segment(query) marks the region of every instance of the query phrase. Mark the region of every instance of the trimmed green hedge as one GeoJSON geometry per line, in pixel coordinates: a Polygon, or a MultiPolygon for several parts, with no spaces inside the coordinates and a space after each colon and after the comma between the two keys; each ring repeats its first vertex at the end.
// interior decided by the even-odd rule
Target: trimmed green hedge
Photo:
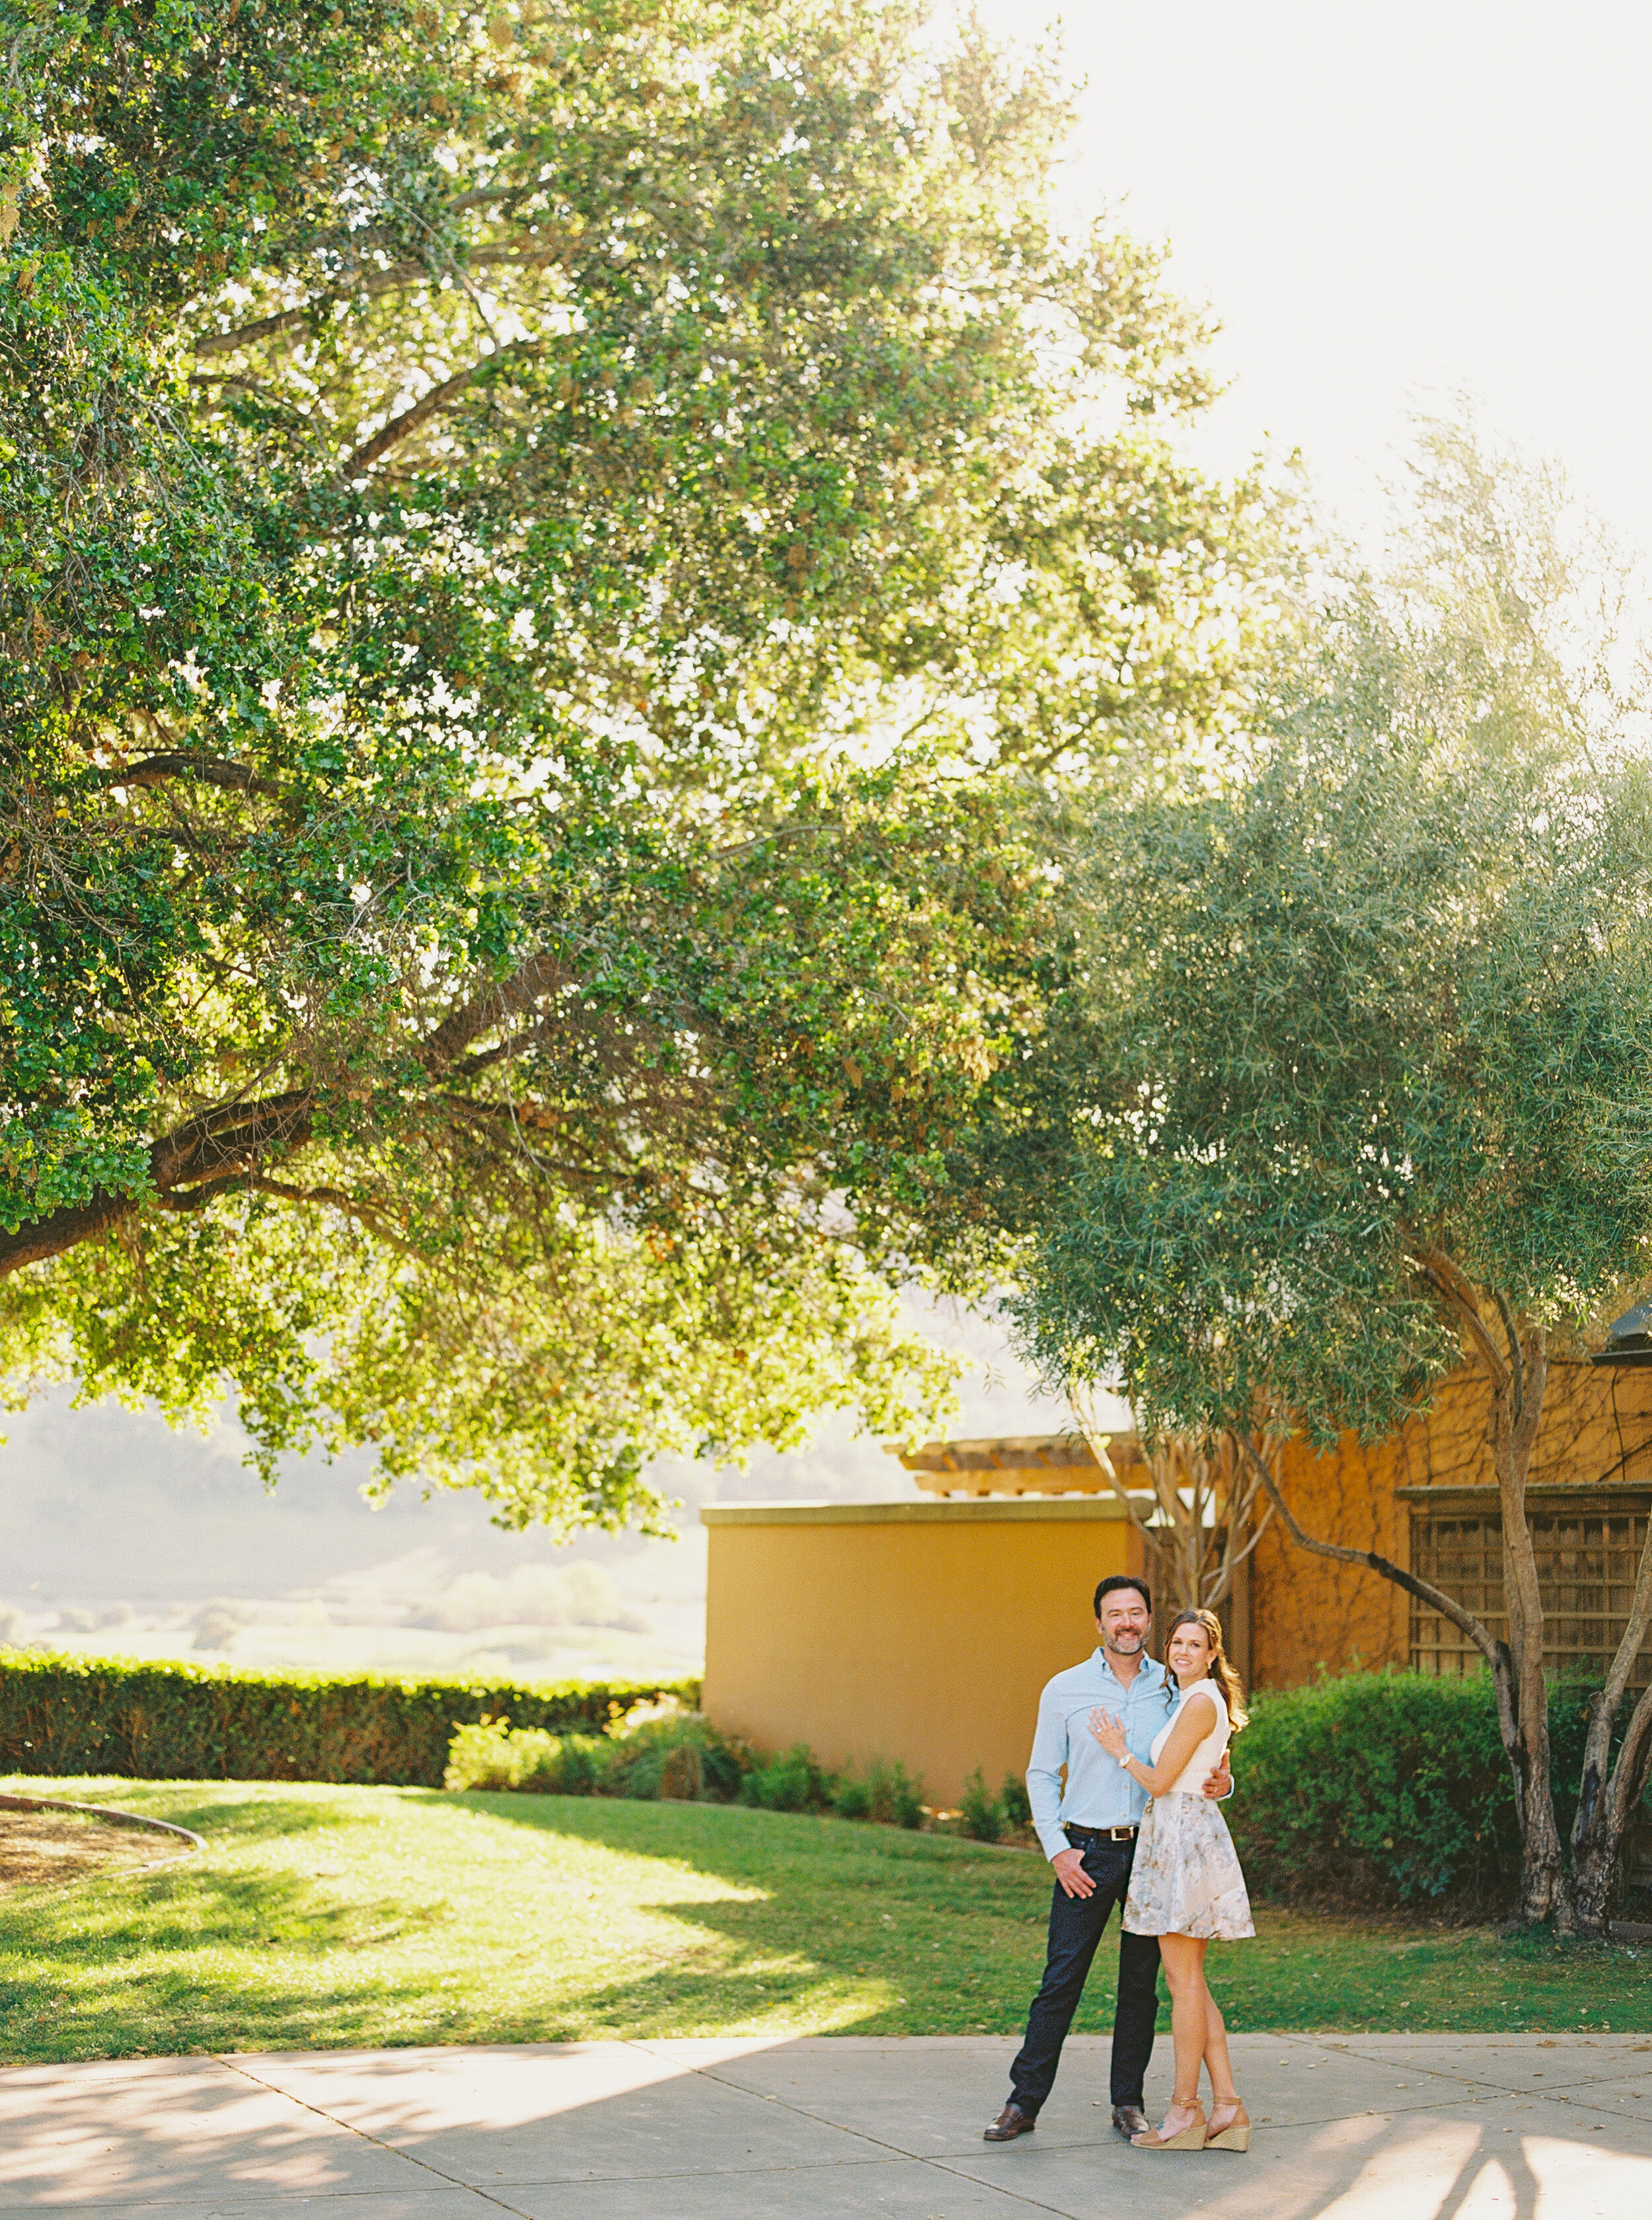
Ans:
{"type": "MultiPolygon", "coordinates": [[[[1381,1906],[1431,1900],[1464,1912],[1496,1913],[1507,1906],[1518,1881],[1521,1851],[1509,1769],[1499,1740],[1489,1676],[1446,1678],[1393,1669],[1328,1676],[1284,1692],[1256,1693],[1250,1725],[1233,1740],[1232,1759],[1238,1789],[1227,1812],[1249,1883],[1257,1895],[1290,1901],[1381,1906]]],[[[1573,1818],[1591,1685],[1571,1678],[1551,1687],[1549,1724],[1558,1817],[1564,1834],[1573,1818]]]]}
{"type": "Polygon", "coordinates": [[[493,1682],[285,1673],[12,1651],[0,1657],[0,1772],[49,1775],[98,1774],[150,1778],[279,1780],[441,1787],[454,1728],[487,1715],[552,1731],[601,1729],[611,1710],[670,1693],[691,1706],[698,1703],[699,1682],[570,1682],[530,1687],[493,1682]]]}

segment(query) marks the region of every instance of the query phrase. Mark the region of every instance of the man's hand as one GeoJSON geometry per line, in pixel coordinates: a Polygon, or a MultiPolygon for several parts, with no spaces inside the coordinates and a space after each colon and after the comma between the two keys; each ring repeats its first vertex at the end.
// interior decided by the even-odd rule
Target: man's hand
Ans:
{"type": "Polygon", "coordinates": [[[1070,1847],[1057,1854],[1050,1861],[1059,1885],[1069,1898],[1086,1899],[1094,1892],[1096,1882],[1083,1868],[1082,1854],[1077,1849],[1070,1847]]]}
{"type": "Polygon", "coordinates": [[[1207,1776],[1203,1785],[1202,1793],[1208,1799],[1219,1799],[1225,1797],[1231,1789],[1232,1782],[1228,1754],[1225,1749],[1219,1765],[1207,1776]]]}

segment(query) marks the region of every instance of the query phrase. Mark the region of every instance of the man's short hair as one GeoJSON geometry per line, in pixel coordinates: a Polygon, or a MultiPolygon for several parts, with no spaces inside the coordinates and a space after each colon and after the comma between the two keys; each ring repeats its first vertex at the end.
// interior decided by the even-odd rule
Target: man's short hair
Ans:
{"type": "Polygon", "coordinates": [[[1104,1578],[1099,1584],[1094,1593],[1092,1614],[1099,1619],[1103,1599],[1110,1593],[1124,1590],[1133,1590],[1140,1593],[1150,1617],[1152,1607],[1150,1591],[1147,1581],[1141,1577],[1119,1575],[1104,1578]]]}

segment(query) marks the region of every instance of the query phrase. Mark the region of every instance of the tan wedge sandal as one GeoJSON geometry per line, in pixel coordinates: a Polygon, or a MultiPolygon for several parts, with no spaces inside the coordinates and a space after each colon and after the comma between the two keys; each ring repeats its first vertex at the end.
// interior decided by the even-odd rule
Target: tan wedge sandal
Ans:
{"type": "MultiPolygon", "coordinates": [[[[1248,2152],[1251,2123],[1243,2105],[1235,2106],[1236,2117],[1221,2129],[1206,2134],[1203,2148],[1248,2152]]],[[[1230,2109],[1225,2105],[1213,2106],[1211,2117],[1213,2123],[1217,2114],[1230,2109]]]]}
{"type": "MultiPolygon", "coordinates": [[[[1132,2147],[1144,2150],[1200,2150],[1205,2147],[1206,2117],[1202,2107],[1195,2104],[1193,2108],[1194,2117],[1188,2127],[1169,2136],[1159,2133],[1131,2137],[1132,2147]]],[[[1173,2105],[1170,2110],[1180,2109],[1173,2105]]]]}

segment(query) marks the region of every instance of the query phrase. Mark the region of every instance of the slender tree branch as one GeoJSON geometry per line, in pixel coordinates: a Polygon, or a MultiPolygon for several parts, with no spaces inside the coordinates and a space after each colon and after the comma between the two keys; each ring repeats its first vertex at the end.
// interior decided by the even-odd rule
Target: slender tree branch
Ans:
{"type": "Polygon", "coordinates": [[[358,1220],[378,1238],[410,1257],[424,1261],[421,1252],[386,1223],[377,1207],[340,1189],[327,1186],[299,1187],[265,1175],[253,1175],[244,1182],[250,1190],[295,1202],[329,1207],[358,1220]]]}
{"type": "Polygon", "coordinates": [[[1142,1518],[1138,1507],[1123,1481],[1107,1451],[1108,1437],[1093,1427],[1077,1395],[1069,1394],[1069,1402],[1084,1439],[1121,1504],[1126,1517],[1156,1558],[1161,1554],[1161,1539],[1142,1518]]]}
{"type": "Polygon", "coordinates": [[[1376,1553],[1313,1537],[1302,1530],[1285,1500],[1275,1479],[1245,1434],[1236,1429],[1232,1433],[1242,1454],[1251,1466],[1294,1543],[1306,1550],[1329,1559],[1372,1569],[1447,1618],[1473,1642],[1495,1671],[1507,1671],[1508,1650],[1476,1617],[1441,1590],[1376,1553]]]}
{"type": "MultiPolygon", "coordinates": [[[[1250,1540],[1232,1557],[1230,1571],[1235,1570],[1251,1555],[1275,1515],[1275,1506],[1270,1501],[1259,1521],[1256,1522],[1250,1540]]],[[[1247,1504],[1244,1517],[1248,1519],[1250,1514],[1250,1506],[1247,1504]]]]}
{"type": "Polygon", "coordinates": [[[153,1198],[153,1207],[170,1214],[184,1214],[197,1211],[221,1193],[246,1188],[252,1175],[245,1165],[237,1165],[190,1187],[159,1191],[153,1198]]]}
{"type": "Polygon", "coordinates": [[[298,307],[272,313],[249,324],[228,331],[199,335],[192,345],[196,357],[234,351],[304,326],[340,302],[409,290],[421,283],[439,281],[445,274],[460,277],[465,269],[508,267],[542,268],[565,259],[565,244],[535,248],[477,248],[462,260],[435,268],[422,261],[408,261],[371,274],[352,285],[340,285],[298,307]]]}
{"type": "Polygon", "coordinates": [[[513,354],[525,356],[539,352],[533,343],[519,341],[482,358],[464,370],[433,388],[359,446],[337,472],[340,483],[346,483],[362,475],[386,453],[415,433],[433,416],[460,395],[482,374],[513,354]]]}

